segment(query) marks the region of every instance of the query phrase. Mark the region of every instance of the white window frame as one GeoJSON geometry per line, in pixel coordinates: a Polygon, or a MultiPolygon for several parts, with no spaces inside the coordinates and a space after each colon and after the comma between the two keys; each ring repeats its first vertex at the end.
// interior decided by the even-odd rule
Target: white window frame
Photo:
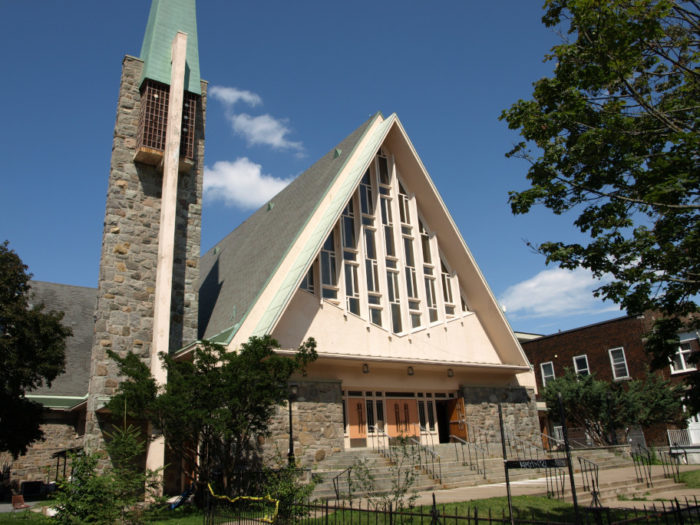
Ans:
{"type": "Polygon", "coordinates": [[[670,364],[671,374],[678,374],[697,370],[697,368],[694,364],[690,364],[687,359],[693,352],[691,344],[692,339],[685,340],[681,340],[679,345],[674,355],[670,359],[670,364]],[[674,365],[674,357],[679,357],[682,367],[681,369],[676,369],[674,365]],[[687,349],[682,348],[687,344],[687,349]]]}
{"type": "Polygon", "coordinates": [[[541,376],[543,387],[546,387],[548,381],[556,379],[554,367],[552,361],[545,362],[541,363],[540,364],[541,376]],[[551,365],[551,377],[546,376],[544,369],[545,365],[551,365]]]}
{"type": "Polygon", "coordinates": [[[572,358],[576,374],[583,375],[590,375],[590,368],[589,363],[587,358],[587,354],[583,354],[581,355],[575,356],[572,358]],[[581,358],[585,359],[585,372],[584,374],[584,369],[579,370],[578,366],[577,365],[577,359],[578,359],[581,358]]]}
{"type": "Polygon", "coordinates": [[[630,379],[629,369],[625,353],[623,347],[616,347],[608,350],[613,376],[614,380],[619,380],[630,379]],[[626,375],[618,376],[615,367],[616,364],[613,358],[613,352],[620,350],[622,357],[626,372],[626,375]]]}

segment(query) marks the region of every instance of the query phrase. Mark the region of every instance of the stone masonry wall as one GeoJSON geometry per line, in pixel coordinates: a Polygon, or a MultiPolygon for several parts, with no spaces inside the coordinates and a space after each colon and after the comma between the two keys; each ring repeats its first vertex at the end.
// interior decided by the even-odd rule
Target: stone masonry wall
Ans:
{"type": "MultiPolygon", "coordinates": [[[[295,457],[303,466],[308,467],[320,462],[333,454],[343,450],[343,423],[341,386],[340,381],[316,382],[299,382],[299,392],[298,399],[292,403],[292,420],[295,457]]],[[[286,462],[289,445],[289,425],[288,406],[278,408],[277,412],[270,424],[271,435],[264,444],[264,455],[268,461],[278,459],[286,462]]]]}
{"type": "MultiPolygon", "coordinates": [[[[11,483],[18,486],[24,481],[40,481],[45,482],[54,481],[56,476],[56,459],[51,457],[53,453],[71,448],[82,446],[83,438],[81,433],[82,429],[82,422],[79,415],[69,413],[45,412],[45,423],[41,425],[41,429],[44,433],[45,439],[34,443],[27,449],[27,454],[20,456],[13,461],[11,456],[5,457],[0,456],[0,469],[5,462],[11,465],[11,483]]],[[[62,475],[63,463],[61,459],[61,468],[59,474],[59,480],[62,475]]],[[[66,472],[70,473],[70,463],[66,472]]]]}
{"type": "Polygon", "coordinates": [[[470,438],[480,442],[497,443],[501,442],[498,409],[499,402],[501,403],[505,429],[517,437],[524,440],[539,443],[539,427],[534,390],[521,387],[468,387],[463,387],[462,392],[465,400],[466,416],[470,431],[474,434],[470,438]]]}
{"type": "MultiPolygon", "coordinates": [[[[115,392],[119,382],[116,365],[105,353],[109,348],[123,357],[130,350],[140,355],[148,365],[152,334],[153,308],[158,246],[162,173],[159,169],[133,161],[136,152],[140,110],[139,85],[143,62],[127,55],[123,63],[108,185],[95,317],[95,333],[92,353],[85,444],[89,450],[100,448],[101,433],[95,411],[115,392]]],[[[206,101],[206,83],[202,82],[202,97],[197,113],[195,141],[195,165],[188,173],[180,172],[178,179],[178,201],[173,279],[170,350],[176,350],[197,339],[197,287],[199,276],[201,209],[206,101]]]]}

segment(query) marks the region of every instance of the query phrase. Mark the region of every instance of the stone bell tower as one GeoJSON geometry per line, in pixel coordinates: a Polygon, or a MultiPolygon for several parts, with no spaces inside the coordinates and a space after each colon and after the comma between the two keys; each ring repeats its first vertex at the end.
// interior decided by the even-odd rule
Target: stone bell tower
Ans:
{"type": "MultiPolygon", "coordinates": [[[[165,382],[165,375],[157,356],[158,352],[173,352],[197,340],[197,322],[202,188],[206,102],[206,83],[200,80],[198,54],[195,0],[153,0],[140,57],[125,56],[123,61],[108,186],[98,286],[85,438],[86,450],[96,450],[102,447],[104,405],[115,392],[120,380],[115,364],[105,353],[109,349],[123,356],[130,350],[141,356],[159,382],[165,382]]],[[[151,469],[163,465],[163,444],[156,441],[149,445],[147,464],[151,469]]]]}

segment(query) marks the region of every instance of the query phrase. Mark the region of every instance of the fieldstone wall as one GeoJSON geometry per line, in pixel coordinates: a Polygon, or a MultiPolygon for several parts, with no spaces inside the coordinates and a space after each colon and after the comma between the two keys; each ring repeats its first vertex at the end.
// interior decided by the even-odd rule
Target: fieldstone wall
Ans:
{"type": "MultiPolygon", "coordinates": [[[[10,482],[18,488],[22,481],[41,481],[45,483],[56,480],[56,459],[51,457],[53,453],[72,448],[82,446],[83,438],[83,421],[79,414],[46,412],[44,416],[45,423],[40,425],[46,440],[36,442],[29,447],[26,454],[19,457],[13,461],[9,454],[0,458],[0,469],[4,463],[10,464],[11,472],[10,482]]],[[[63,459],[60,466],[59,479],[63,476],[63,459]]],[[[70,461],[67,468],[67,473],[70,473],[70,461]]]]}
{"type": "MultiPolygon", "coordinates": [[[[108,185],[95,318],[95,333],[92,352],[85,444],[90,451],[101,448],[102,439],[96,412],[116,390],[120,381],[115,363],[105,353],[110,349],[123,357],[129,350],[138,353],[148,365],[150,359],[162,181],[162,173],[158,168],[135,162],[140,110],[139,85],[143,62],[137,58],[126,56],[123,63],[108,185]]],[[[191,171],[179,173],[170,340],[170,350],[174,351],[196,340],[198,307],[197,286],[199,275],[202,182],[204,162],[204,123],[206,108],[206,83],[202,82],[202,95],[197,114],[195,141],[195,163],[191,171]]]]}
{"type": "MultiPolygon", "coordinates": [[[[340,381],[307,381],[298,382],[299,388],[298,399],[292,403],[292,419],[295,457],[302,466],[308,467],[321,462],[328,457],[343,450],[343,422],[341,385],[340,381]]],[[[288,406],[279,407],[269,427],[271,432],[263,447],[265,457],[267,461],[281,460],[286,462],[289,446],[289,419],[288,406]]]]}
{"type": "Polygon", "coordinates": [[[467,386],[462,388],[465,404],[467,421],[471,434],[469,439],[489,443],[501,443],[498,409],[499,403],[501,403],[505,429],[513,435],[521,439],[539,443],[539,425],[534,390],[521,387],[471,387],[467,386]]]}

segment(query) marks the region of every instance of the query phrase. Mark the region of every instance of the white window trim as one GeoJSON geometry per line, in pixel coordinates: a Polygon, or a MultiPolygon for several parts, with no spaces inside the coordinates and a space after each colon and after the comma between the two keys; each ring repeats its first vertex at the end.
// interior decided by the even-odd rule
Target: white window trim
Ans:
{"type": "Polygon", "coordinates": [[[631,377],[629,374],[629,368],[628,364],[624,350],[624,347],[616,347],[608,350],[610,362],[614,380],[621,380],[630,379],[631,377]],[[621,350],[624,361],[627,374],[624,376],[617,376],[615,368],[615,364],[613,360],[612,353],[617,350],[621,350]]]}
{"type": "Polygon", "coordinates": [[[681,374],[697,370],[697,366],[692,365],[687,363],[685,355],[690,355],[693,353],[692,348],[692,343],[693,339],[687,339],[679,341],[679,345],[675,353],[670,359],[670,369],[672,375],[681,374]],[[676,370],[673,364],[673,359],[676,355],[680,355],[684,366],[682,369],[676,370]],[[687,354],[685,353],[681,354],[681,345],[688,343],[691,347],[690,350],[687,354]]]}
{"type": "Polygon", "coordinates": [[[587,356],[587,354],[580,354],[582,355],[574,356],[572,359],[574,366],[574,370],[577,374],[581,374],[581,370],[580,372],[577,367],[576,362],[577,359],[582,357],[585,359],[586,365],[585,372],[586,370],[586,375],[590,375],[590,368],[587,356]]]}
{"type": "Polygon", "coordinates": [[[554,368],[553,363],[552,361],[550,361],[546,362],[540,363],[541,378],[543,387],[546,387],[546,383],[548,380],[552,380],[556,379],[556,376],[554,368]],[[545,377],[544,368],[545,365],[551,365],[552,374],[550,378],[549,379],[545,377]]]}

